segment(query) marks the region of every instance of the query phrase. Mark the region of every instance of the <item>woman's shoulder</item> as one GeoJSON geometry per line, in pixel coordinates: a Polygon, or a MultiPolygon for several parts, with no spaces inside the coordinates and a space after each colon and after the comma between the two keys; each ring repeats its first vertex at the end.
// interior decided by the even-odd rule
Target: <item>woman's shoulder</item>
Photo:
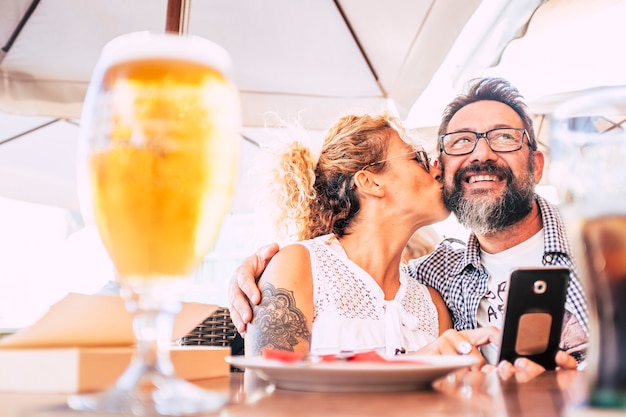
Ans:
{"type": "Polygon", "coordinates": [[[269,268],[272,263],[280,265],[287,265],[295,263],[300,263],[310,257],[308,248],[304,245],[299,243],[292,243],[294,244],[289,244],[281,248],[273,258],[272,258],[268,267],[269,268]]]}
{"type": "Polygon", "coordinates": [[[308,250],[304,246],[296,244],[291,244],[281,248],[278,252],[270,261],[259,282],[262,286],[265,282],[274,285],[272,286],[283,288],[289,290],[295,290],[307,283],[311,282],[311,263],[308,250]]]}
{"type": "Polygon", "coordinates": [[[292,256],[298,257],[309,256],[309,251],[307,245],[302,242],[295,243],[289,244],[281,248],[277,254],[283,257],[294,257],[292,256]]]}
{"type": "Polygon", "coordinates": [[[313,267],[318,264],[320,258],[327,258],[329,250],[331,252],[329,244],[332,242],[332,235],[325,235],[310,239],[289,244],[281,248],[277,254],[272,258],[266,270],[272,276],[271,281],[281,280],[298,281],[307,281],[311,279],[313,267]],[[284,277],[278,277],[279,273],[284,277]]]}

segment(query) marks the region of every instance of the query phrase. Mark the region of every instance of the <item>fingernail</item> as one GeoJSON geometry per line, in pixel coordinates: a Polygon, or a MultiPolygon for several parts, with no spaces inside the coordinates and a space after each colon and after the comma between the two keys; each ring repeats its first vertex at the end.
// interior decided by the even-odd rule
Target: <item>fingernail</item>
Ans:
{"type": "Polygon", "coordinates": [[[472,350],[472,346],[469,342],[465,341],[461,341],[463,342],[458,343],[456,347],[457,352],[461,355],[465,355],[469,354],[472,350]]]}
{"type": "Polygon", "coordinates": [[[521,369],[523,369],[527,367],[528,365],[528,360],[525,358],[517,358],[514,363],[515,367],[521,369]]]}

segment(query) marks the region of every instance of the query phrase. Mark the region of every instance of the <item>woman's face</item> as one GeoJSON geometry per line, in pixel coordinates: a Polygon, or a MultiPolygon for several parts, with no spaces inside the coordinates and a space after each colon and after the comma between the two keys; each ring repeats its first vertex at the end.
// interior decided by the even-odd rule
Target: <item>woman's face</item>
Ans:
{"type": "Polygon", "coordinates": [[[443,203],[442,192],[443,185],[439,180],[441,172],[437,167],[429,165],[429,172],[416,158],[415,147],[403,141],[398,134],[394,134],[390,142],[387,154],[385,159],[391,159],[386,162],[386,169],[382,174],[387,188],[390,205],[399,210],[400,214],[408,216],[416,226],[420,227],[443,220],[450,215],[443,203]]]}

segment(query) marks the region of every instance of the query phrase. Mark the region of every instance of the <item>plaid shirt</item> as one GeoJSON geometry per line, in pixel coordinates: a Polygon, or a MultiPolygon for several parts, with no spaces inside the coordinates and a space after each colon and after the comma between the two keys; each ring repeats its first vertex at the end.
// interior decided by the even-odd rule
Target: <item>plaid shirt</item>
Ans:
{"type": "MultiPolygon", "coordinates": [[[[454,326],[458,330],[472,329],[477,327],[477,312],[481,298],[487,293],[488,274],[480,262],[480,245],[476,236],[472,232],[466,247],[454,248],[451,240],[445,240],[439,244],[432,254],[411,261],[407,267],[409,275],[434,288],[440,293],[451,312],[454,326]]],[[[565,233],[565,229],[557,208],[553,206],[541,196],[535,195],[541,213],[545,236],[544,243],[543,265],[564,266],[570,268],[570,280],[567,291],[566,310],[574,316],[588,338],[589,320],[585,296],[565,233]]]]}

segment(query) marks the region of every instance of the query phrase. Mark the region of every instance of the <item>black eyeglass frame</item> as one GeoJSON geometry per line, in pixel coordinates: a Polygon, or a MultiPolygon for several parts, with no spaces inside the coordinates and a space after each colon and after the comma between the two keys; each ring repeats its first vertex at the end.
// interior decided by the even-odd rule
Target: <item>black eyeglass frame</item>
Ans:
{"type": "Polygon", "coordinates": [[[498,153],[506,153],[519,151],[523,146],[525,136],[529,138],[527,130],[524,128],[519,128],[501,127],[499,128],[495,128],[481,133],[467,130],[451,132],[444,134],[439,137],[439,150],[449,156],[460,156],[470,154],[474,151],[480,138],[484,138],[491,150],[498,153]],[[513,130],[522,132],[522,136],[518,148],[507,150],[499,150],[493,149],[490,141],[487,136],[489,133],[499,130],[513,130]],[[475,135],[475,140],[471,149],[468,151],[460,153],[451,153],[446,150],[444,144],[444,138],[450,135],[457,134],[460,133],[470,133],[475,135]]]}

